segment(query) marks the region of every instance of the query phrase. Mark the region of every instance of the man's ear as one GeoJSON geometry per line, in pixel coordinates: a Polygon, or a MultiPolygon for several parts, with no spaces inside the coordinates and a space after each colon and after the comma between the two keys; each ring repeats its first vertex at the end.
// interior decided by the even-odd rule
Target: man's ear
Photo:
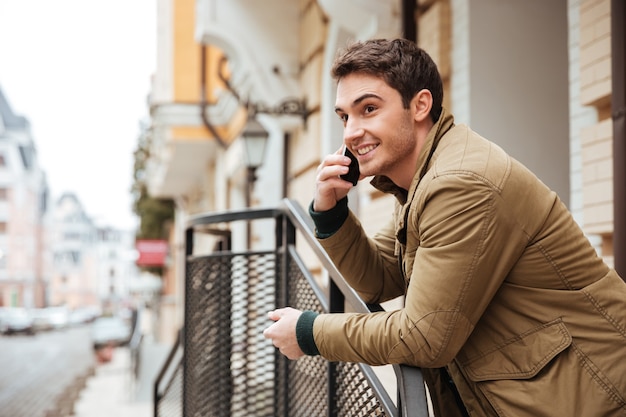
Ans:
{"type": "Polygon", "coordinates": [[[422,122],[425,120],[430,120],[430,111],[432,107],[433,102],[432,95],[430,91],[426,89],[422,89],[414,96],[411,102],[411,108],[413,112],[414,116],[414,120],[418,122],[422,122]]]}

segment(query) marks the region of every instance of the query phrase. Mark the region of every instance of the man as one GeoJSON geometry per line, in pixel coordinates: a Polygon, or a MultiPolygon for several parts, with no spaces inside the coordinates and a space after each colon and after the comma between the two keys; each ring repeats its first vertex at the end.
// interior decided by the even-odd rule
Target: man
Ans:
{"type": "Polygon", "coordinates": [[[310,210],[319,240],[344,276],[366,302],[379,303],[404,294],[406,303],[401,310],[366,314],[319,314],[286,308],[268,313],[275,322],[263,332],[289,359],[318,354],[331,361],[363,362],[374,365],[402,363],[423,368],[438,415],[505,416],[626,416],[626,284],[599,257],[556,194],[501,149],[463,125],[454,125],[453,117],[442,108],[442,82],[432,59],[412,42],[403,40],[375,40],[351,45],[336,61],[332,72],[337,81],[336,112],[344,124],[344,145],[357,156],[362,178],[373,175],[372,186],[394,195],[397,201],[391,222],[373,237],[368,237],[347,205],[347,194],[352,184],[338,177],[348,171],[349,159],[338,152],[325,158],[318,169],[315,194],[310,210]],[[463,404],[457,408],[455,386],[463,404]],[[447,370],[454,383],[449,384],[447,370]]]}

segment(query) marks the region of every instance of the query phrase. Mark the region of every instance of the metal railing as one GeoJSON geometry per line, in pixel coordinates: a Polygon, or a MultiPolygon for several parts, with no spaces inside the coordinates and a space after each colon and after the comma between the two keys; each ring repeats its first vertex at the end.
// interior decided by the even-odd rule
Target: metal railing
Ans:
{"type": "Polygon", "coordinates": [[[371,311],[345,281],[315,237],[309,216],[298,204],[290,200],[284,200],[280,208],[237,211],[200,216],[190,219],[186,232],[186,268],[185,321],[184,328],[155,383],[155,417],[198,417],[202,416],[265,417],[369,416],[428,417],[428,410],[424,383],[419,368],[394,365],[396,389],[394,402],[372,366],[362,364],[326,361],[319,356],[290,361],[278,353],[271,343],[261,334],[270,323],[266,313],[272,309],[287,306],[320,312],[371,311]],[[275,244],[269,250],[232,252],[231,223],[252,221],[273,219],[275,244]],[[328,277],[328,284],[321,285],[306,266],[298,250],[305,245],[328,277]],[[200,253],[198,241],[207,246],[207,236],[212,249],[207,253],[200,253]]]}
{"type": "Polygon", "coordinates": [[[131,322],[132,328],[131,337],[128,344],[130,353],[130,361],[133,384],[139,379],[139,373],[141,361],[141,353],[143,338],[144,337],[141,328],[141,317],[143,313],[142,308],[134,311],[131,322]]]}

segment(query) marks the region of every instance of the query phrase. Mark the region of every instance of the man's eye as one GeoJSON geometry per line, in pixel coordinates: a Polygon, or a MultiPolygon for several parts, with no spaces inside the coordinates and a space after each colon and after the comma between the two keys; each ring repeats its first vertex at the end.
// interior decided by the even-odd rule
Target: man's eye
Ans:
{"type": "Polygon", "coordinates": [[[347,122],[348,118],[348,115],[344,114],[343,115],[339,115],[339,117],[343,123],[347,122]]]}
{"type": "Polygon", "coordinates": [[[366,106],[364,110],[365,110],[365,113],[370,113],[374,111],[376,109],[375,106],[369,105],[367,106],[366,106]]]}

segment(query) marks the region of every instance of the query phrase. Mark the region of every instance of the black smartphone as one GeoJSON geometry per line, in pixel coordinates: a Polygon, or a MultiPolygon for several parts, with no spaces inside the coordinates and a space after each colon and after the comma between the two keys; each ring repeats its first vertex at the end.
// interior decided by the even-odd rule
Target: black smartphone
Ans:
{"type": "Polygon", "coordinates": [[[354,185],[356,185],[359,179],[360,175],[359,165],[357,159],[350,151],[345,145],[344,147],[344,156],[348,156],[351,160],[349,167],[349,170],[347,174],[340,175],[340,178],[352,183],[354,185]]]}

